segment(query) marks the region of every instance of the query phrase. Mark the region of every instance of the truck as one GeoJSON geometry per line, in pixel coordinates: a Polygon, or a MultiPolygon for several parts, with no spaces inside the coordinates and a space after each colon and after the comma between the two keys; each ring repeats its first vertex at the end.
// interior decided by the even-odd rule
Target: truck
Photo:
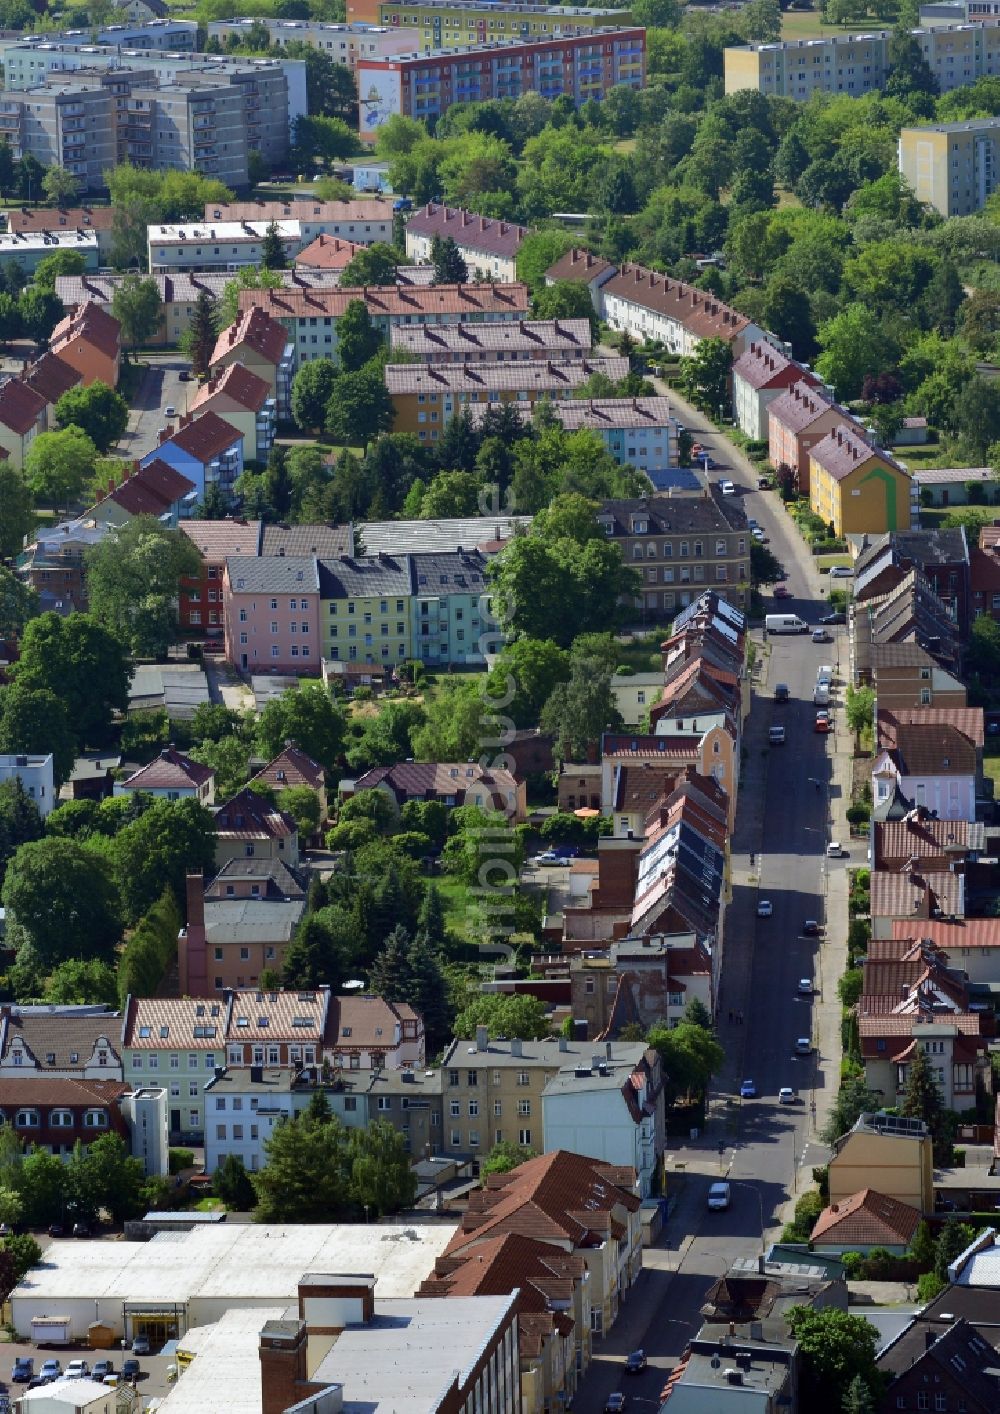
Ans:
{"type": "Polygon", "coordinates": [[[765,627],[767,632],[771,634],[797,634],[810,632],[808,625],[796,615],[788,613],[776,613],[765,615],[765,627]]]}

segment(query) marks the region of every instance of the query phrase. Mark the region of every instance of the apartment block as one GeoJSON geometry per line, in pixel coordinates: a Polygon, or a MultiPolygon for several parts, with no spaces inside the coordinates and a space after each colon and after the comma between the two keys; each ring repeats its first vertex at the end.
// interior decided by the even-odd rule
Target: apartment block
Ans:
{"type": "Polygon", "coordinates": [[[277,20],[264,17],[240,17],[226,20],[210,21],[207,27],[209,39],[217,39],[223,44],[231,38],[240,41],[263,25],[267,28],[271,46],[280,46],[292,43],[305,43],[324,52],[334,61],[354,70],[362,58],[378,58],[412,51],[419,46],[420,34],[419,29],[390,25],[355,23],[343,24],[309,20],[277,20]]]}
{"type": "Polygon", "coordinates": [[[363,18],[362,11],[371,10],[380,24],[388,26],[417,26],[422,49],[444,49],[485,44],[508,38],[558,38],[631,23],[630,8],[547,6],[518,3],[502,6],[470,0],[431,0],[419,5],[410,0],[349,0],[348,18],[363,18]]]}
{"type": "Polygon", "coordinates": [[[731,345],[735,359],[752,343],[761,343],[766,334],[745,316],[705,291],[639,265],[624,265],[600,285],[598,311],[612,328],[626,333],[642,342],[660,342],[671,352],[690,356],[704,338],[722,338],[731,345]]]}
{"type": "Polygon", "coordinates": [[[773,467],[789,466],[797,475],[799,491],[809,492],[810,449],[850,417],[849,413],[832,400],[825,390],[811,385],[806,379],[799,379],[767,405],[767,431],[769,446],[769,459],[773,467]]]}
{"type": "MultiPolygon", "coordinates": [[[[299,224],[303,246],[321,236],[329,236],[366,246],[378,242],[391,243],[393,239],[393,215],[391,203],[372,198],[324,201],[304,197],[285,200],[258,200],[223,203],[205,203],[204,222],[278,222],[293,221],[299,224]]],[[[286,283],[303,284],[296,273],[295,279],[289,278],[286,283]]]]}
{"type": "Polygon", "coordinates": [[[85,270],[92,271],[98,269],[99,255],[97,238],[94,232],[61,231],[53,234],[24,234],[0,233],[0,268],[16,262],[26,275],[30,276],[42,260],[60,250],[69,250],[83,256],[85,270]]]}
{"type": "Polygon", "coordinates": [[[518,362],[550,358],[561,363],[587,358],[592,346],[590,323],[585,319],[528,320],[483,326],[460,324],[439,329],[394,327],[390,336],[390,351],[401,350],[425,365],[467,363],[518,362]]]}
{"type": "Polygon", "coordinates": [[[432,259],[434,240],[453,239],[468,268],[469,276],[510,282],[516,280],[516,257],[521,245],[528,234],[527,228],[511,222],[489,218],[458,208],[453,208],[435,203],[429,203],[410,217],[406,225],[405,240],[407,258],[416,263],[427,263],[432,259]]]}
{"type": "Polygon", "coordinates": [[[968,215],[980,210],[997,186],[1000,130],[1000,118],[989,117],[951,123],[902,128],[898,142],[898,169],[920,201],[928,203],[946,217],[968,215]]]}
{"type": "MultiPolygon", "coordinates": [[[[265,221],[256,222],[180,223],[173,225],[152,225],[147,228],[147,264],[151,273],[161,274],[173,271],[235,271],[244,266],[260,267],[264,241],[272,224],[265,221]]],[[[292,221],[273,222],[289,262],[301,247],[302,239],[299,223],[292,221]]]]}
{"type": "MultiPolygon", "coordinates": [[[[738,46],[724,50],[724,77],[726,94],[746,89],[806,101],[814,92],[841,93],[856,96],[883,89],[889,74],[888,54],[892,31],[886,29],[857,34],[836,34],[820,38],[738,46]]],[[[943,93],[973,83],[981,77],[1000,74],[1000,24],[995,16],[978,21],[910,30],[943,93]]]]}
{"type": "Polygon", "coordinates": [[[514,363],[495,363],[424,366],[415,364],[387,365],[383,373],[394,411],[393,431],[411,433],[428,442],[437,441],[454,414],[468,407],[515,403],[529,406],[542,398],[569,398],[595,374],[601,374],[616,383],[629,374],[628,358],[612,357],[572,361],[566,364],[537,360],[514,363]]]}
{"type": "Polygon", "coordinates": [[[818,381],[812,373],[767,341],[751,342],[734,364],[732,370],[733,410],[736,423],[749,438],[765,441],[768,437],[768,406],[795,384],[803,382],[811,386],[818,381]]]}
{"type": "Polygon", "coordinates": [[[260,557],[244,555],[227,557],[223,583],[223,594],[226,654],[229,662],[245,670],[318,673],[320,666],[320,577],[316,556],[284,556],[260,557]]]}
{"type": "MultiPolygon", "coordinates": [[[[676,444],[679,428],[666,397],[595,399],[574,398],[551,401],[550,409],[567,433],[584,430],[596,432],[607,449],[620,465],[629,464],[644,472],[660,471],[676,464],[676,444]]],[[[469,407],[474,424],[484,420],[490,407],[477,403],[469,407]]],[[[514,406],[521,419],[530,418],[530,405],[519,402],[514,406]]]]}
{"type": "Polygon", "coordinates": [[[248,154],[259,139],[259,124],[254,124],[252,135],[250,117],[241,89],[191,75],[161,87],[137,87],[128,95],[122,116],[124,132],[123,150],[136,165],[169,166],[198,171],[234,186],[246,186],[248,154]]]}
{"type": "Polygon", "coordinates": [[[366,59],[358,64],[359,128],[362,139],[371,140],[394,113],[433,123],[452,103],[517,97],[531,90],[550,100],[566,95],[577,105],[602,98],[614,87],[643,88],[645,76],[645,29],[635,28],[608,29],[555,39],[502,40],[482,46],[441,49],[378,60],[366,59]]]}
{"type": "Polygon", "coordinates": [[[910,527],[910,478],[908,472],[888,454],[880,451],[867,441],[855,423],[841,423],[810,451],[809,495],[811,509],[833,528],[835,536],[905,530],[910,527]]]}
{"type": "Polygon", "coordinates": [[[322,654],[323,658],[372,663],[398,664],[412,657],[411,592],[411,572],[408,557],[383,555],[360,556],[320,561],[320,577],[322,654]]]}
{"type": "Polygon", "coordinates": [[[0,134],[9,140],[15,159],[30,154],[44,166],[62,166],[79,180],[85,190],[104,187],[103,173],[116,164],[115,95],[110,87],[83,79],[76,81],[69,77],[56,86],[43,86],[33,90],[29,100],[6,95],[0,103],[0,134]]]}

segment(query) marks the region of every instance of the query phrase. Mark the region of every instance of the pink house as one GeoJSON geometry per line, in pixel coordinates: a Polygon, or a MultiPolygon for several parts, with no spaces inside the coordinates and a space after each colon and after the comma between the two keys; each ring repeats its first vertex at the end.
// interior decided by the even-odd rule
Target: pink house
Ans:
{"type": "Polygon", "coordinates": [[[223,579],[223,602],[226,656],[232,666],[249,673],[279,672],[302,675],[319,672],[321,661],[319,565],[315,556],[278,556],[228,556],[223,579]]]}

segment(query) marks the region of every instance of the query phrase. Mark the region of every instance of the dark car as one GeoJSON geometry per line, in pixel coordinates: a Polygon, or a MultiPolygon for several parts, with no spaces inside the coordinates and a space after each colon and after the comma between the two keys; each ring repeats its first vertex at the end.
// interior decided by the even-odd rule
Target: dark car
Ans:
{"type": "Polygon", "coordinates": [[[179,382],[187,382],[192,380],[192,374],[190,370],[184,369],[179,372],[179,382]]]}
{"type": "Polygon", "coordinates": [[[820,931],[818,920],[808,919],[803,922],[802,931],[803,935],[808,936],[817,936],[820,931]]]}
{"type": "Polygon", "coordinates": [[[604,1414],[621,1414],[624,1409],[626,1401],[624,1394],[616,1392],[609,1395],[604,1407],[604,1414]]]}
{"type": "Polygon", "coordinates": [[[25,1383],[32,1379],[34,1374],[34,1365],[32,1357],[18,1357],[14,1360],[11,1372],[11,1381],[15,1383],[25,1383]]]}
{"type": "Polygon", "coordinates": [[[846,624],[846,613],[839,611],[834,611],[819,617],[819,623],[823,625],[842,625],[846,624]]]}
{"type": "Polygon", "coordinates": [[[762,490],[769,489],[770,485],[769,479],[765,476],[760,476],[757,480],[757,489],[762,490]]]}
{"type": "Polygon", "coordinates": [[[96,1382],[101,1382],[108,1376],[115,1374],[113,1362],[109,1359],[101,1359],[94,1362],[92,1373],[92,1377],[96,1382]]]}
{"type": "Polygon", "coordinates": [[[88,1224],[82,1221],[78,1221],[73,1224],[72,1232],[73,1238],[89,1238],[91,1234],[91,1230],[88,1224]]]}
{"type": "Polygon", "coordinates": [[[627,1358],[625,1364],[625,1371],[629,1374],[641,1374],[647,1367],[647,1358],[643,1349],[639,1349],[630,1353],[627,1358]]]}
{"type": "Polygon", "coordinates": [[[132,1343],[133,1354],[137,1356],[150,1355],[150,1343],[149,1338],[145,1335],[140,1334],[135,1337],[132,1343]]]}
{"type": "Polygon", "coordinates": [[[781,683],[776,683],[774,691],[774,700],[779,703],[787,703],[790,698],[790,691],[788,685],[781,683]]]}
{"type": "Polygon", "coordinates": [[[58,1223],[52,1223],[48,1228],[48,1236],[55,1238],[62,1238],[64,1235],[64,1229],[62,1224],[58,1223]]]}
{"type": "Polygon", "coordinates": [[[140,1377],[141,1373],[140,1365],[138,1360],[133,1358],[126,1358],[123,1362],[121,1374],[123,1379],[127,1381],[134,1381],[140,1377]]]}

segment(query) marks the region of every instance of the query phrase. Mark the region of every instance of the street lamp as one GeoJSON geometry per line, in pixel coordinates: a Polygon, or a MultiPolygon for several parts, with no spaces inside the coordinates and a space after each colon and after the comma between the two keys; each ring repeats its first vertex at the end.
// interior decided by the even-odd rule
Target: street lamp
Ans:
{"type": "Polygon", "coordinates": [[[735,1186],[744,1187],[750,1190],[756,1198],[758,1205],[760,1222],[761,1256],[765,1255],[765,1229],[762,1200],[759,1189],[754,1183],[732,1179],[729,1179],[730,1185],[735,1186]]]}

